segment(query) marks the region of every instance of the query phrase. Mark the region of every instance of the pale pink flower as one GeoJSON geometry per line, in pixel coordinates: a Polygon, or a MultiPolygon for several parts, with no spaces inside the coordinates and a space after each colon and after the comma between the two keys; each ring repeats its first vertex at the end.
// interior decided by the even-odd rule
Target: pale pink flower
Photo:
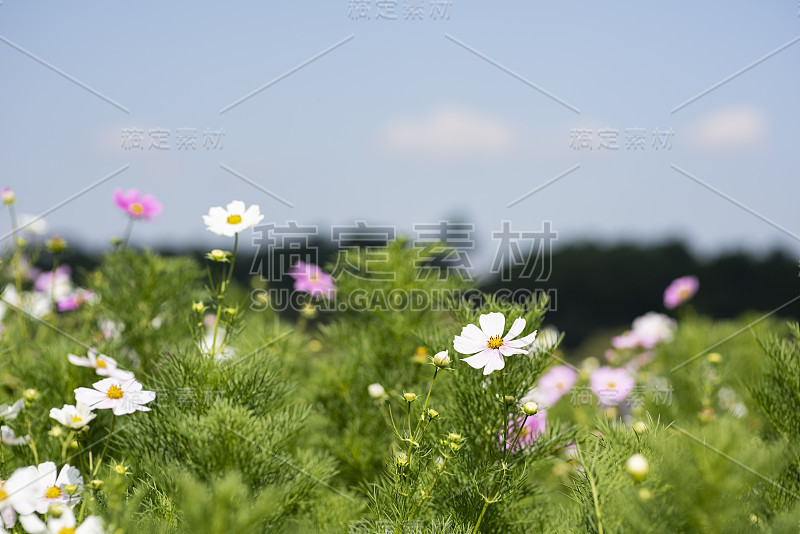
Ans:
{"type": "Polygon", "coordinates": [[[47,271],[37,275],[34,284],[34,290],[52,297],[57,300],[64,298],[72,292],[71,273],[71,268],[67,265],[62,265],[57,268],[55,272],[51,271],[47,271]]]}
{"type": "Polygon", "coordinates": [[[106,378],[93,384],[94,389],[86,388],[78,388],[74,390],[76,402],[87,404],[92,410],[103,409],[111,409],[116,416],[134,413],[136,411],[148,411],[152,409],[143,405],[155,400],[156,392],[142,390],[142,385],[134,379],[123,381],[113,378],[106,378]]]}
{"type": "Polygon", "coordinates": [[[295,279],[294,290],[308,293],[312,296],[317,296],[332,297],[336,290],[336,286],[332,276],[324,272],[316,265],[300,261],[291,268],[289,274],[295,279]]]}
{"type": "Polygon", "coordinates": [[[595,370],[590,377],[590,387],[603,405],[610,406],[616,405],[623,401],[629,394],[634,389],[635,383],[633,376],[624,368],[612,368],[607,366],[603,366],[595,370]]]}
{"type": "Polygon", "coordinates": [[[75,292],[57,301],[57,309],[59,312],[72,311],[78,309],[83,304],[87,302],[92,302],[96,300],[96,294],[90,290],[82,288],[78,288],[75,292]]]}
{"type": "Polygon", "coordinates": [[[521,417],[509,422],[507,442],[503,449],[505,451],[513,445],[512,452],[516,452],[523,448],[527,448],[535,443],[539,436],[545,432],[546,424],[546,409],[540,409],[535,415],[526,418],[521,417]],[[514,441],[519,431],[519,437],[515,444],[514,441]]]}
{"type": "Polygon", "coordinates": [[[115,203],[119,207],[132,217],[138,219],[142,218],[149,220],[162,213],[162,204],[152,195],[147,195],[141,196],[138,190],[132,189],[124,192],[120,189],[116,189],[113,196],[115,203]]]}
{"type": "Polygon", "coordinates": [[[535,341],[536,331],[519,339],[515,339],[525,328],[526,322],[524,318],[517,318],[504,338],[503,333],[505,326],[505,318],[502,313],[494,312],[479,316],[480,328],[473,324],[468,325],[463,328],[460,336],[454,336],[454,349],[459,353],[474,355],[461,360],[476,369],[484,368],[483,375],[490,375],[493,371],[503,369],[505,365],[504,358],[512,355],[529,353],[523,349],[535,341]]]}
{"type": "Polygon", "coordinates": [[[118,368],[116,360],[103,354],[98,354],[96,349],[89,349],[87,357],[82,357],[72,354],[68,354],[69,361],[75,365],[83,367],[90,367],[95,369],[97,374],[101,376],[107,376],[115,378],[119,380],[129,380],[135,377],[132,372],[124,370],[118,368]]]}
{"type": "Polygon", "coordinates": [[[571,390],[578,378],[578,373],[570,367],[565,365],[560,365],[552,368],[538,379],[538,396],[541,404],[547,407],[551,407],[564,395],[571,390]]]}
{"type": "Polygon", "coordinates": [[[699,287],[699,281],[697,277],[693,276],[685,276],[676,279],[668,285],[664,293],[664,306],[668,309],[673,309],[693,297],[699,287]]]}

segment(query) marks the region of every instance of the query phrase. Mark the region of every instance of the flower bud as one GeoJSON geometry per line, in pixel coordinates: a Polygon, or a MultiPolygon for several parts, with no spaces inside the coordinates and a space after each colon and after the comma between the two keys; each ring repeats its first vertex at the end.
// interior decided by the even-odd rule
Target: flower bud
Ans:
{"type": "Polygon", "coordinates": [[[448,439],[452,441],[457,442],[461,441],[462,438],[460,434],[454,433],[449,433],[448,438],[448,439]]]}
{"type": "Polygon", "coordinates": [[[62,434],[62,430],[61,426],[53,426],[49,432],[49,436],[56,438],[60,437],[62,434]]]}
{"type": "Polygon", "coordinates": [[[713,353],[708,354],[707,359],[710,363],[714,364],[718,364],[722,361],[722,356],[718,353],[715,352],[713,353]]]}
{"type": "Polygon", "coordinates": [[[428,415],[430,418],[431,419],[435,419],[439,417],[439,412],[433,409],[429,409],[428,411],[428,415]]]}
{"type": "Polygon", "coordinates": [[[230,261],[231,253],[229,252],[218,249],[213,249],[210,253],[206,254],[206,258],[212,261],[217,262],[224,263],[230,261]]]}
{"type": "Polygon", "coordinates": [[[535,402],[529,401],[522,406],[522,410],[525,415],[530,416],[535,415],[538,411],[538,406],[535,402]]]}
{"type": "Polygon", "coordinates": [[[120,475],[124,475],[127,474],[127,470],[124,465],[120,464],[116,464],[113,469],[116,473],[120,475]]]}
{"type": "Polygon", "coordinates": [[[417,397],[417,395],[413,393],[404,393],[404,395],[403,396],[406,401],[410,403],[415,401],[417,397]]]}
{"type": "Polygon", "coordinates": [[[21,237],[17,239],[17,244],[19,248],[25,248],[27,245],[27,241],[23,238],[21,237]]]}
{"type": "Polygon", "coordinates": [[[13,204],[15,201],[15,193],[9,188],[4,188],[0,190],[0,195],[4,204],[9,205],[13,204]]]}
{"type": "Polygon", "coordinates": [[[58,236],[55,236],[46,242],[46,246],[49,252],[53,254],[59,254],[65,251],[67,247],[66,241],[58,236]]]}
{"type": "Polygon", "coordinates": [[[72,440],[70,443],[69,447],[75,450],[79,449],[79,444],[77,440],[72,440]]]}
{"type": "Polygon", "coordinates": [[[199,302],[193,302],[192,305],[192,310],[197,313],[203,313],[206,309],[206,307],[202,301],[197,301],[199,302]]]}
{"type": "Polygon", "coordinates": [[[32,388],[30,388],[25,390],[23,395],[25,399],[26,400],[30,402],[31,402],[37,399],[39,394],[37,390],[32,388]]]}
{"type": "Polygon", "coordinates": [[[509,405],[510,405],[514,404],[515,400],[515,399],[513,396],[507,395],[503,397],[503,400],[504,404],[509,405]]]}
{"type": "Polygon", "coordinates": [[[230,316],[235,316],[237,312],[236,308],[231,307],[227,307],[223,309],[225,313],[230,316]]]}
{"type": "Polygon", "coordinates": [[[98,479],[94,479],[90,482],[92,490],[98,491],[102,486],[104,484],[103,480],[98,479]]]}
{"type": "Polygon", "coordinates": [[[645,488],[641,488],[638,493],[638,497],[640,501],[644,502],[650,500],[652,497],[652,493],[649,489],[645,488]]]}
{"type": "Polygon", "coordinates": [[[117,246],[121,244],[121,239],[115,236],[113,237],[112,237],[110,241],[113,246],[117,246]]]}
{"type": "Polygon", "coordinates": [[[649,471],[649,464],[647,459],[640,454],[635,454],[628,459],[626,463],[626,469],[635,481],[641,481],[646,477],[649,471]]]}
{"type": "Polygon", "coordinates": [[[313,319],[317,314],[317,309],[312,303],[308,302],[301,308],[300,312],[302,316],[309,319],[313,319]]]}
{"type": "Polygon", "coordinates": [[[373,383],[368,386],[368,392],[371,398],[378,399],[382,398],[385,394],[385,390],[381,384],[377,383],[373,383]]]}
{"type": "Polygon", "coordinates": [[[450,364],[451,360],[447,350],[439,352],[435,355],[433,359],[434,365],[440,368],[446,367],[450,364]]]}
{"type": "Polygon", "coordinates": [[[647,427],[645,423],[641,421],[637,421],[633,426],[633,430],[638,434],[640,435],[646,432],[647,428],[647,427]]]}
{"type": "Polygon", "coordinates": [[[416,349],[412,359],[415,363],[424,364],[428,361],[427,359],[429,354],[427,348],[423,346],[416,347],[416,349]]]}
{"type": "Polygon", "coordinates": [[[396,462],[399,467],[404,467],[409,464],[408,463],[408,458],[407,454],[403,452],[399,452],[396,456],[396,462]]]}
{"type": "Polygon", "coordinates": [[[51,505],[50,505],[47,512],[49,516],[56,518],[58,518],[62,516],[64,511],[63,507],[61,505],[57,504],[53,504],[51,505]]]}
{"type": "Polygon", "coordinates": [[[69,495],[73,495],[77,493],[78,489],[78,486],[73,484],[74,485],[66,485],[63,487],[65,492],[69,495]]]}

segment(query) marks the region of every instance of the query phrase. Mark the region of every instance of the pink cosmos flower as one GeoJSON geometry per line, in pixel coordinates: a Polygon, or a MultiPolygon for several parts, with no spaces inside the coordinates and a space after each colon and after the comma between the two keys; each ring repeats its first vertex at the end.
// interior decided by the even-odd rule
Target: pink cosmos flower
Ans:
{"type": "Polygon", "coordinates": [[[332,297],[336,290],[335,283],[330,275],[322,271],[317,265],[309,264],[300,261],[292,267],[289,273],[295,280],[294,289],[298,291],[308,292],[312,296],[317,296],[332,297]]]}
{"type": "Polygon", "coordinates": [[[48,296],[52,295],[57,300],[66,297],[72,290],[72,285],[70,277],[71,273],[71,268],[67,265],[62,265],[57,268],[55,272],[51,271],[47,271],[37,274],[34,283],[34,290],[40,293],[44,293],[48,296]]]}
{"type": "Polygon", "coordinates": [[[142,385],[134,379],[124,381],[114,378],[106,378],[93,384],[94,389],[86,388],[78,388],[74,390],[76,402],[86,404],[92,409],[111,409],[115,416],[130,414],[136,411],[148,411],[152,409],[143,405],[155,399],[156,393],[152,391],[142,391],[142,385]]]}
{"type": "Polygon", "coordinates": [[[90,290],[79,288],[77,291],[57,301],[57,310],[60,312],[77,310],[83,303],[94,301],[96,295],[90,290]]]}
{"type": "Polygon", "coordinates": [[[697,277],[693,276],[685,276],[676,279],[667,287],[664,293],[664,306],[668,309],[673,309],[693,297],[699,287],[699,281],[697,277]]]}
{"type": "Polygon", "coordinates": [[[512,355],[529,353],[523,349],[535,341],[536,331],[519,339],[514,339],[524,330],[526,323],[525,318],[517,318],[504,338],[505,317],[502,313],[494,312],[479,316],[480,328],[473,324],[469,324],[462,329],[461,336],[454,336],[454,349],[461,354],[472,354],[472,356],[461,360],[476,369],[484,368],[483,375],[490,375],[493,371],[503,369],[505,365],[503,358],[512,355]]]}
{"type": "Polygon", "coordinates": [[[525,418],[521,417],[508,423],[508,439],[507,443],[503,449],[504,451],[514,444],[512,452],[516,452],[523,448],[533,445],[540,435],[544,433],[546,426],[546,409],[540,409],[535,415],[525,418]],[[514,441],[519,431],[519,437],[515,445],[514,441]],[[520,427],[524,422],[524,426],[520,427]]]}
{"type": "Polygon", "coordinates": [[[538,397],[544,406],[551,407],[565,394],[573,387],[578,377],[578,373],[573,369],[565,365],[560,365],[552,368],[545,374],[541,376],[538,382],[538,397]]]}
{"type": "Polygon", "coordinates": [[[113,196],[114,200],[118,207],[125,211],[132,217],[137,219],[142,218],[149,220],[162,213],[162,205],[153,195],[149,195],[140,196],[138,189],[131,189],[126,192],[116,188],[113,196]]]}
{"type": "Polygon", "coordinates": [[[618,404],[624,400],[634,388],[635,382],[633,377],[625,368],[612,368],[607,366],[603,366],[595,370],[590,377],[590,385],[591,389],[603,405],[609,406],[613,406],[618,404]]]}

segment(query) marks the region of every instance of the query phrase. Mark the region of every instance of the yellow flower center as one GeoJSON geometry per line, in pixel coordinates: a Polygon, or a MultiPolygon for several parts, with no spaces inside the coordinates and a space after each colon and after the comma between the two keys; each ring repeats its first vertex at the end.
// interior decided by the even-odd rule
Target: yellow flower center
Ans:
{"type": "Polygon", "coordinates": [[[8,494],[5,490],[1,489],[0,490],[0,501],[2,501],[8,498],[8,494]]]}
{"type": "Polygon", "coordinates": [[[116,385],[111,385],[106,394],[107,398],[114,399],[121,399],[123,396],[123,391],[116,385]]]}
{"type": "Polygon", "coordinates": [[[680,298],[682,299],[686,299],[690,297],[692,293],[691,289],[688,287],[683,287],[679,289],[678,293],[680,298]]]}
{"type": "Polygon", "coordinates": [[[608,384],[608,388],[613,389],[616,387],[616,383],[612,381],[611,380],[608,384]]]}
{"type": "Polygon", "coordinates": [[[45,497],[49,499],[53,499],[57,498],[61,496],[61,490],[57,486],[53,486],[48,489],[45,494],[45,497]]]}
{"type": "Polygon", "coordinates": [[[76,530],[76,528],[72,527],[62,527],[58,532],[58,534],[74,534],[76,530]]]}
{"type": "Polygon", "coordinates": [[[499,336],[492,336],[488,341],[488,347],[491,349],[497,349],[502,346],[503,346],[504,342],[504,340],[499,336]]]}
{"type": "Polygon", "coordinates": [[[558,382],[556,385],[556,387],[559,391],[560,390],[564,389],[564,384],[562,382],[558,382]]]}
{"type": "Polygon", "coordinates": [[[133,213],[138,214],[142,214],[144,210],[143,205],[137,202],[132,204],[131,203],[130,209],[133,213]]]}
{"type": "Polygon", "coordinates": [[[97,368],[103,368],[103,369],[107,368],[107,363],[104,361],[100,359],[97,359],[95,364],[97,368]]]}
{"type": "Polygon", "coordinates": [[[81,418],[77,416],[73,416],[72,423],[78,423],[82,421],[82,418],[81,418]]]}
{"type": "Polygon", "coordinates": [[[242,219],[241,215],[236,214],[234,215],[229,215],[227,218],[227,223],[233,225],[241,223],[242,219]]]}

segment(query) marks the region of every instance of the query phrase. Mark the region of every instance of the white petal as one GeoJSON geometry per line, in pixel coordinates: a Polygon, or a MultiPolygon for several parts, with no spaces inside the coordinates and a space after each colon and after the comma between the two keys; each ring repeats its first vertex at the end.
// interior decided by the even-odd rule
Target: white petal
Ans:
{"type": "Polygon", "coordinates": [[[500,352],[495,350],[496,351],[492,351],[492,355],[484,368],[483,375],[489,375],[494,371],[503,369],[505,365],[504,360],[500,352]]]}
{"type": "Polygon", "coordinates": [[[505,324],[505,319],[502,313],[496,312],[480,315],[479,321],[484,334],[490,337],[499,336],[497,337],[502,337],[505,324]]]}
{"type": "Polygon", "coordinates": [[[26,532],[33,534],[45,533],[48,529],[44,522],[37,516],[33,514],[28,515],[20,515],[19,520],[26,532]]]}
{"type": "Polygon", "coordinates": [[[46,485],[47,487],[51,487],[55,485],[57,476],[57,468],[54,462],[50,461],[39,464],[37,468],[38,472],[38,476],[42,484],[46,485]]]}
{"type": "Polygon", "coordinates": [[[226,206],[228,214],[234,214],[243,215],[245,211],[245,203],[241,201],[235,200],[231,202],[226,206]]]}
{"type": "Polygon", "coordinates": [[[503,356],[509,356],[517,354],[527,354],[528,351],[517,348],[512,347],[506,344],[498,348],[500,352],[503,356]]]}
{"type": "Polygon", "coordinates": [[[471,340],[482,342],[484,344],[488,342],[489,337],[483,331],[473,324],[469,324],[462,329],[461,336],[467,338],[471,340]]]}
{"type": "Polygon", "coordinates": [[[488,348],[486,341],[477,341],[461,336],[455,336],[453,345],[456,351],[462,354],[474,354],[488,348]]]}
{"type": "Polygon", "coordinates": [[[75,534],[104,534],[104,532],[101,520],[96,516],[89,516],[84,520],[80,526],[76,529],[75,534]]]}
{"type": "Polygon", "coordinates": [[[513,340],[517,336],[523,331],[527,321],[523,318],[517,318],[512,325],[509,331],[504,338],[505,341],[513,340]]]}
{"type": "Polygon", "coordinates": [[[221,219],[223,221],[227,220],[228,213],[225,209],[219,206],[210,207],[208,216],[204,216],[204,218],[208,217],[210,219],[218,221],[221,219]]]}
{"type": "Polygon", "coordinates": [[[461,360],[477,370],[484,367],[492,356],[493,350],[486,348],[485,350],[475,355],[461,360]]]}
{"type": "Polygon", "coordinates": [[[527,346],[534,342],[536,337],[537,331],[535,331],[530,334],[521,338],[508,341],[503,344],[515,348],[522,348],[527,346]]]}
{"type": "Polygon", "coordinates": [[[89,367],[93,367],[93,365],[89,359],[89,358],[80,357],[72,354],[68,354],[68,360],[73,364],[78,366],[89,367]]]}

